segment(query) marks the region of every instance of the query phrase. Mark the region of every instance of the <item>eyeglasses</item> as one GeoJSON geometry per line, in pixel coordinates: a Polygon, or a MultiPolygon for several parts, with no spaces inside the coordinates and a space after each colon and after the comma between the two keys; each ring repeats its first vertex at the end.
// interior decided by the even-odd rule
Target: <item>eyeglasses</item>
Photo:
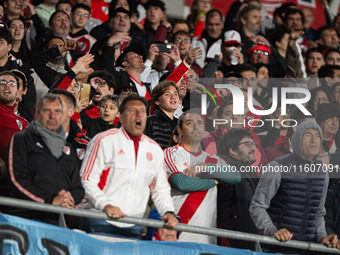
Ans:
{"type": "Polygon", "coordinates": [[[175,39],[176,44],[177,43],[179,43],[183,42],[185,44],[190,44],[191,42],[191,40],[187,39],[183,39],[177,38],[179,39],[175,39]]]}
{"type": "Polygon", "coordinates": [[[254,53],[256,54],[260,54],[264,55],[269,56],[269,53],[265,51],[259,50],[255,50],[254,53]]]}
{"type": "Polygon", "coordinates": [[[329,102],[329,99],[327,98],[316,98],[318,97],[314,98],[314,101],[317,102],[329,102]]]}
{"type": "Polygon", "coordinates": [[[0,80],[0,86],[4,86],[9,85],[7,86],[13,87],[17,86],[17,83],[12,81],[0,80]]]}
{"type": "Polygon", "coordinates": [[[100,87],[104,87],[106,84],[107,86],[107,82],[103,80],[101,81],[97,81],[99,80],[95,81],[95,84],[99,86],[100,87]]]}
{"type": "Polygon", "coordinates": [[[194,76],[190,76],[186,77],[194,81],[198,81],[198,78],[194,76]]]}
{"type": "Polygon", "coordinates": [[[74,14],[80,17],[84,16],[83,17],[85,18],[89,18],[90,16],[91,15],[79,12],[74,12],[74,14]]]}
{"type": "Polygon", "coordinates": [[[237,86],[241,86],[241,82],[239,80],[235,79],[230,79],[232,80],[228,80],[224,81],[228,84],[231,84],[237,86]]]}
{"type": "Polygon", "coordinates": [[[245,144],[248,148],[252,148],[250,147],[254,146],[256,147],[256,143],[255,142],[247,141],[245,142],[239,143],[239,145],[245,144]]]}

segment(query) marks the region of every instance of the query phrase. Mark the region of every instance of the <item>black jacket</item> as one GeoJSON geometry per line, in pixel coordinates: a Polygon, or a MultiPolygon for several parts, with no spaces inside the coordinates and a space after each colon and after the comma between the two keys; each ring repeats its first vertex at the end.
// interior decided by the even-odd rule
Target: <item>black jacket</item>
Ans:
{"type": "Polygon", "coordinates": [[[160,109],[156,109],[153,115],[148,117],[147,122],[146,128],[144,132],[145,134],[157,142],[162,148],[163,149],[169,147],[171,138],[172,137],[172,133],[177,124],[177,118],[171,119],[160,109]]]}
{"type": "MultiPolygon", "coordinates": [[[[75,201],[75,205],[79,205],[84,197],[84,190],[81,184],[78,166],[75,152],[68,142],[64,148],[63,153],[58,159],[52,155],[50,151],[39,135],[34,134],[28,130],[25,130],[16,134],[8,147],[6,171],[7,171],[7,181],[13,197],[23,199],[36,201],[42,203],[52,203],[54,198],[61,189],[70,192],[75,201]]],[[[14,213],[23,217],[34,218],[38,217],[42,220],[50,217],[42,213],[32,212],[22,209],[16,209],[14,213]]]]}
{"type": "Polygon", "coordinates": [[[86,130],[86,136],[90,138],[92,138],[99,133],[107,130],[112,128],[116,128],[116,126],[112,124],[109,124],[103,120],[99,118],[91,118],[91,117],[87,115],[85,111],[82,111],[80,115],[83,129],[86,130]]]}
{"type": "MultiPolygon", "coordinates": [[[[112,32],[112,28],[109,26],[108,21],[107,21],[98,26],[97,26],[91,30],[90,35],[94,37],[97,41],[92,47],[94,50],[91,49],[91,53],[98,50],[101,46],[99,45],[103,45],[103,39],[106,45],[106,43],[107,39],[111,36],[112,32]]],[[[146,54],[148,49],[147,46],[145,36],[143,32],[136,24],[132,23],[131,22],[130,32],[129,30],[129,35],[131,38],[131,42],[133,42],[139,44],[144,50],[146,54]]]]}
{"type": "MultiPolygon", "coordinates": [[[[258,232],[249,214],[249,207],[258,182],[258,177],[256,173],[241,173],[241,182],[232,186],[221,183],[218,185],[217,206],[217,214],[219,226],[223,229],[238,231],[257,234],[258,232]]],[[[254,249],[254,243],[228,239],[229,242],[232,248],[254,249]]],[[[241,166],[246,166],[247,164],[229,156],[223,156],[223,159],[229,164],[240,170],[241,166]]]]}
{"type": "MultiPolygon", "coordinates": [[[[46,63],[51,61],[57,57],[60,56],[60,52],[58,48],[54,47],[38,53],[32,56],[32,65],[35,71],[40,78],[48,88],[51,88],[56,81],[61,77],[64,76],[63,74],[58,72],[47,66],[46,67],[46,63]]],[[[68,67],[68,65],[66,69],[67,71],[68,67]]]]}
{"type": "Polygon", "coordinates": [[[90,138],[83,132],[80,129],[75,121],[71,119],[70,122],[70,129],[67,138],[67,142],[69,142],[72,146],[76,152],[77,157],[78,161],[78,165],[79,169],[80,169],[85,153],[87,146],[90,141],[90,138]]]}

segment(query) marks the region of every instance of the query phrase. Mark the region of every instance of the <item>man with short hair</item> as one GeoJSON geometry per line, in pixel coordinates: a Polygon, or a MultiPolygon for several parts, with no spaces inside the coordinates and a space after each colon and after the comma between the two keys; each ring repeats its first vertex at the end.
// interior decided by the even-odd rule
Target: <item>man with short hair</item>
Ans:
{"type": "Polygon", "coordinates": [[[70,31],[70,32],[67,38],[78,42],[78,45],[76,49],[80,54],[86,54],[90,52],[90,50],[96,41],[97,40],[90,35],[89,35],[87,29],[86,31],[85,27],[88,22],[91,15],[91,11],[90,7],[84,4],[77,4],[73,6],[72,11],[72,25],[70,31]]]}
{"type": "Polygon", "coordinates": [[[7,0],[5,1],[4,1],[3,5],[4,9],[5,7],[6,13],[3,18],[5,23],[8,25],[8,24],[12,19],[17,18],[23,18],[21,15],[23,11],[23,1],[21,0],[7,0]]]}
{"type": "Polygon", "coordinates": [[[303,13],[300,9],[296,8],[290,8],[285,12],[284,21],[283,19],[284,25],[290,32],[293,29],[298,28],[302,28],[304,23],[304,17],[303,13]]]}
{"type": "MultiPolygon", "coordinates": [[[[187,56],[188,55],[191,48],[191,36],[189,32],[182,30],[180,30],[175,33],[174,34],[172,40],[173,42],[178,48],[181,60],[184,60],[187,56]]],[[[196,70],[200,77],[203,76],[203,69],[194,61],[191,66],[196,70]]],[[[170,70],[172,70],[180,64],[178,63],[174,63],[174,62],[170,60],[169,69],[170,70]]]]}
{"type": "Polygon", "coordinates": [[[339,49],[339,45],[338,36],[335,30],[332,26],[328,25],[326,25],[318,29],[318,42],[322,51],[329,49],[339,49]]]}
{"type": "Polygon", "coordinates": [[[259,34],[261,30],[261,17],[260,10],[257,6],[249,5],[248,5],[240,12],[239,16],[242,26],[239,32],[241,36],[242,42],[244,44],[251,38],[259,34]]]}
{"type": "MultiPolygon", "coordinates": [[[[307,76],[313,78],[317,78],[318,76],[318,70],[325,64],[324,59],[325,61],[323,53],[317,48],[312,48],[306,52],[306,58],[305,62],[306,68],[306,72],[307,76]]],[[[309,89],[315,88],[313,87],[309,87],[309,89]]]]}
{"type": "MultiPolygon", "coordinates": [[[[215,155],[210,155],[206,152],[202,150],[201,143],[204,133],[204,121],[199,111],[189,110],[180,116],[177,130],[180,138],[180,143],[173,147],[168,148],[164,150],[164,155],[167,172],[172,190],[172,196],[175,206],[175,211],[181,218],[181,223],[206,227],[216,227],[216,214],[217,184],[221,181],[227,184],[237,184],[240,180],[240,176],[238,172],[231,172],[228,166],[219,158],[215,155]],[[216,170],[216,172],[210,171],[206,166],[218,166],[226,168],[224,172],[216,170]],[[204,166],[201,172],[195,167],[204,166]]],[[[216,237],[204,235],[182,232],[179,237],[179,241],[185,241],[201,243],[216,243],[216,237]]]]}
{"type": "MultiPolygon", "coordinates": [[[[12,73],[8,71],[0,72],[0,117],[1,121],[0,126],[0,134],[1,132],[0,141],[0,160],[4,165],[4,161],[6,156],[6,148],[12,136],[16,133],[25,129],[28,123],[25,119],[19,116],[14,113],[14,109],[16,105],[17,92],[19,87],[19,82],[17,77],[12,73]]],[[[3,165],[0,168],[0,174],[2,178],[5,170],[3,165]]]]}
{"type": "Polygon", "coordinates": [[[223,21],[223,17],[220,11],[216,9],[213,9],[208,12],[206,16],[205,27],[206,27],[202,34],[202,36],[198,36],[193,38],[192,43],[193,48],[199,47],[203,51],[202,58],[196,61],[201,68],[204,68],[206,62],[212,61],[215,57],[215,55],[221,54],[221,46],[222,40],[221,38],[224,26],[223,21]]]}
{"type": "MultiPolygon", "coordinates": [[[[174,214],[174,207],[170,194],[170,190],[164,169],[164,159],[162,150],[157,143],[143,134],[146,123],[146,100],[138,95],[130,95],[124,99],[120,106],[120,121],[123,126],[119,129],[112,129],[101,133],[94,137],[88,147],[81,170],[81,178],[87,199],[83,204],[83,208],[105,212],[108,217],[117,219],[125,216],[142,217],[145,211],[150,195],[158,211],[167,227],[177,227],[178,221],[174,214]]],[[[144,227],[124,223],[86,218],[80,220],[80,227],[88,232],[99,232],[113,235],[126,236],[140,239],[144,227]]]]}
{"type": "Polygon", "coordinates": [[[71,13],[73,5],[72,4],[70,1],[71,0],[59,0],[56,5],[55,8],[55,10],[61,10],[68,14],[69,16],[70,17],[71,17],[71,13]]]}
{"type": "Polygon", "coordinates": [[[83,159],[85,155],[86,148],[90,140],[90,138],[86,136],[84,132],[80,130],[76,122],[72,119],[71,119],[75,112],[76,102],[75,98],[69,91],[62,89],[54,89],[50,93],[58,95],[63,105],[63,114],[62,118],[61,123],[66,133],[67,138],[66,139],[72,146],[76,153],[78,161],[78,167],[80,168],[83,159]]]}
{"type": "MultiPolygon", "coordinates": [[[[63,112],[63,107],[62,103],[57,95],[50,94],[46,94],[39,100],[36,110],[36,119],[29,124],[25,130],[13,136],[8,147],[7,162],[7,178],[11,191],[12,197],[35,201],[41,203],[47,203],[72,209],[80,206],[84,193],[80,180],[78,167],[75,152],[70,144],[66,142],[65,132],[61,124],[63,112]]],[[[23,209],[17,209],[12,212],[19,216],[57,224],[59,215],[34,212],[23,209]]]]}
{"type": "Polygon", "coordinates": [[[320,243],[330,247],[335,247],[340,248],[336,235],[327,235],[325,227],[324,215],[326,214],[324,205],[326,197],[328,185],[328,176],[327,172],[310,172],[309,169],[316,167],[322,148],[322,131],[319,125],[313,121],[308,120],[301,123],[296,130],[292,138],[292,142],[293,152],[289,154],[276,159],[267,165],[268,169],[270,167],[276,170],[268,171],[263,171],[251,203],[249,211],[252,219],[261,234],[273,237],[282,242],[287,241],[291,239],[295,240],[320,243]],[[280,171],[285,166],[288,170],[280,171]]]}
{"type": "Polygon", "coordinates": [[[320,87],[322,87],[331,98],[332,91],[332,88],[335,83],[340,81],[340,66],[336,65],[327,65],[327,64],[323,66],[318,70],[318,75],[319,81],[321,85],[320,87]]]}
{"type": "MultiPolygon", "coordinates": [[[[4,27],[0,28],[0,43],[2,46],[0,49],[0,72],[5,71],[9,71],[13,69],[18,69],[18,65],[15,60],[13,60],[9,57],[9,53],[12,48],[12,44],[11,42],[12,38],[10,33],[9,30],[4,27]]],[[[32,118],[33,120],[34,113],[34,109],[36,101],[36,92],[35,87],[33,81],[33,80],[26,72],[27,78],[27,87],[28,87],[26,95],[23,98],[21,105],[24,106],[25,110],[27,114],[26,116],[30,122],[32,118]]]]}
{"type": "Polygon", "coordinates": [[[112,72],[115,66],[115,61],[118,60],[112,57],[117,55],[114,52],[119,51],[118,57],[122,51],[126,49],[128,45],[132,44],[139,45],[137,46],[143,50],[138,54],[145,55],[147,51],[147,47],[144,33],[133,23],[132,24],[130,20],[131,16],[131,12],[121,7],[119,7],[110,11],[110,17],[108,21],[99,26],[95,28],[91,31],[91,35],[98,40],[91,49],[91,53],[95,55],[96,59],[94,63],[94,66],[99,69],[105,69],[112,72]]]}
{"type": "MultiPolygon", "coordinates": [[[[156,33],[161,25],[163,25],[166,20],[167,11],[164,2],[160,0],[151,0],[146,2],[144,6],[146,11],[146,17],[144,26],[144,30],[147,44],[147,46],[150,46],[155,40],[156,33]]],[[[165,38],[169,41],[170,41],[170,37],[166,30],[165,31],[166,33],[165,38]]]]}
{"type": "Polygon", "coordinates": [[[325,54],[325,64],[328,65],[336,65],[340,66],[340,51],[336,49],[329,49],[325,54]]]}

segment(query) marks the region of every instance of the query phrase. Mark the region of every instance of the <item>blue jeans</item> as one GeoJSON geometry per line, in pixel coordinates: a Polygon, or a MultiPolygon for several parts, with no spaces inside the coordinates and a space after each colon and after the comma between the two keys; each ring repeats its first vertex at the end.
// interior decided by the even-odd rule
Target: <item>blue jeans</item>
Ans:
{"type": "Polygon", "coordinates": [[[131,227],[124,228],[120,227],[118,227],[109,223],[104,220],[91,218],[87,218],[79,217],[79,228],[84,231],[88,233],[98,234],[116,237],[135,239],[141,240],[141,235],[143,232],[144,228],[145,227],[136,225],[131,227]]]}

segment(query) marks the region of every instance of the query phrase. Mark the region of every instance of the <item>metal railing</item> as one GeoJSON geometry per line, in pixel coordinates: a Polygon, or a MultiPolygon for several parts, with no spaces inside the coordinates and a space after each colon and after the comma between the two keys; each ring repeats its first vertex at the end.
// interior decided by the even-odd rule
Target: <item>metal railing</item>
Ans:
{"type": "MultiPolygon", "coordinates": [[[[229,230],[225,230],[214,228],[209,228],[184,224],[179,224],[174,230],[202,234],[223,237],[257,243],[257,247],[260,247],[259,244],[267,244],[289,248],[299,249],[309,251],[327,252],[328,253],[340,254],[340,250],[333,248],[329,248],[320,244],[292,240],[285,242],[280,242],[275,239],[276,238],[265,236],[229,230]]],[[[70,215],[74,216],[92,218],[115,221],[125,223],[147,226],[147,227],[164,228],[164,222],[159,220],[131,217],[130,216],[117,219],[110,218],[103,212],[99,212],[81,209],[70,209],[49,204],[45,204],[24,200],[0,196],[0,204],[12,207],[24,208],[25,209],[42,211],[64,215],[70,215]]]]}

